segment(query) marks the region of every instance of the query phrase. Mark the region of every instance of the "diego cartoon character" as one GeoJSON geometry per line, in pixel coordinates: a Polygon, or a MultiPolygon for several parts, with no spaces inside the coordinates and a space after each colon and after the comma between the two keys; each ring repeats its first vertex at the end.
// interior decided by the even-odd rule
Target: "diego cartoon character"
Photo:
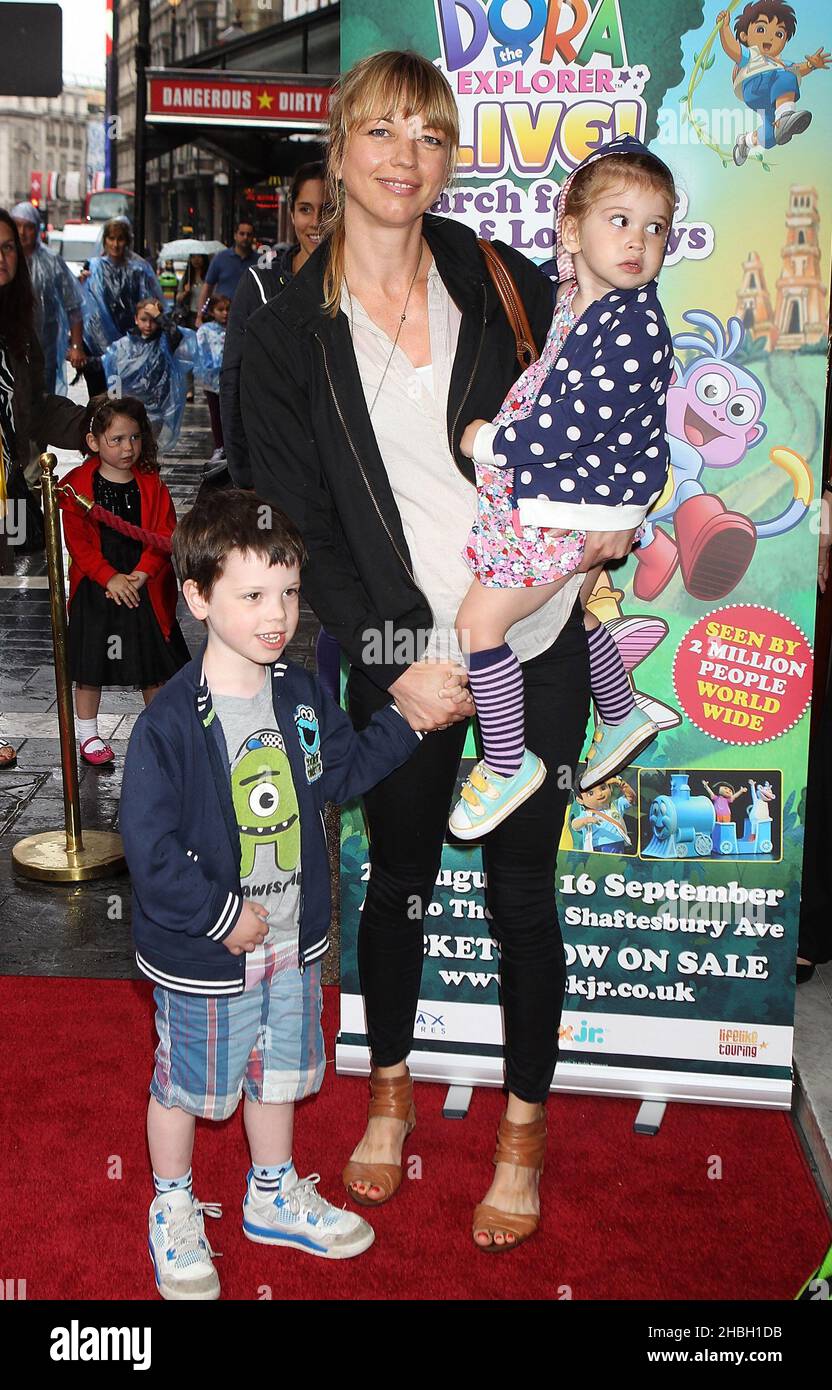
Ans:
{"type": "Polygon", "coordinates": [[[241,849],[240,878],[245,879],[253,872],[258,844],[273,844],[275,867],[289,873],[298,867],[300,853],[299,806],[288,759],[277,731],[265,730],[249,738],[231,773],[232,800],[238,824],[241,849]]]}
{"type": "Polygon", "coordinates": [[[621,852],[633,847],[624,819],[625,814],[631,810],[636,800],[635,791],[619,776],[584,791],[575,791],[576,804],[570,817],[570,828],[574,848],[579,848],[585,852],[621,852]]]}
{"type": "Polygon", "coordinates": [[[756,131],[738,136],[733,151],[734,162],[738,167],[744,164],[751,149],[761,146],[765,149],[784,145],[807,129],[812,119],[812,112],[805,108],[798,110],[796,104],[800,99],[800,79],[812,72],[825,69],[832,60],[832,55],[820,47],[802,62],[786,63],[780,58],[787,43],[796,34],[797,20],[794,8],[783,0],[757,0],[746,5],[735,21],[732,34],[730,10],[722,10],[717,17],[721,47],[734,64],[732,78],[735,94],[743,103],[762,118],[756,131]]]}
{"type": "Polygon", "coordinates": [[[648,515],[641,544],[635,550],[637,567],[633,583],[633,595],[648,602],[658,597],[680,565],[685,588],[694,598],[710,602],[729,594],[746,573],[759,539],[783,534],[804,520],[812,493],[812,480],[804,461],[790,449],[774,448],[769,457],[791,476],[795,494],[781,515],[757,524],[743,514],[728,510],[718,496],[707,493],[701,479],[703,468],[734,469],[767,433],[762,418],[767,398],[761,380],[733,359],[746,334],[740,319],[731,316],[725,325],[708,310],[689,310],[682,317],[701,332],[685,332],[673,336],[675,350],[692,349],[696,354],[685,367],[676,359],[667,397],[667,431],[671,459],[666,488],[648,515]],[[674,539],[658,524],[673,520],[674,539]]]}

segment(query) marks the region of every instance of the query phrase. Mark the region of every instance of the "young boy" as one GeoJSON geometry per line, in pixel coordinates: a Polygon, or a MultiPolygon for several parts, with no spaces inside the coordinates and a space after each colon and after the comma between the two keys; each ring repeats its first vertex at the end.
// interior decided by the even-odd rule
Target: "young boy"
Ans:
{"type": "Polygon", "coordinates": [[[174,536],[174,560],[191,613],[207,627],[203,653],[174,676],[136,723],[125,762],[120,824],[133,884],[133,928],[138,966],[154,982],[158,1039],[147,1125],[156,1196],[149,1210],[149,1245],[157,1286],[165,1299],[216,1299],[220,1288],[204,1229],[203,1213],[218,1217],[219,1209],[192,1198],[191,1161],[196,1117],[224,1120],[235,1111],[242,1091],[251,1163],[243,1204],[243,1231],[251,1241],[291,1247],[327,1258],[350,1258],[373,1242],[373,1229],[357,1215],[333,1206],[316,1191],[317,1176],[299,1179],[292,1160],[294,1103],[320,1089],[324,1072],[320,978],[330,919],[329,865],[322,809],[326,800],[340,802],[361,794],[407,760],[420,739],[391,703],[359,734],[314,676],[284,658],[297,626],[303,541],[288,519],[249,492],[233,490],[210,495],[181,520],[174,536]]]}
{"type": "Polygon", "coordinates": [[[743,166],[751,149],[761,146],[765,149],[789,143],[794,136],[803,133],[811,123],[812,113],[808,109],[797,110],[796,104],[800,99],[800,79],[829,65],[831,55],[821,47],[812,54],[807,54],[804,62],[787,63],[780,57],[786,45],[796,34],[797,22],[794,8],[783,0],[752,0],[735,19],[732,35],[730,12],[726,9],[717,14],[723,51],[734,61],[733,83],[736,96],[761,116],[761,124],[754,132],[739,135],[732,152],[735,165],[743,166]]]}
{"type": "Polygon", "coordinates": [[[164,306],[158,298],[147,298],[138,303],[135,316],[136,327],[109,346],[102,360],[110,395],[129,395],[138,397],[145,405],[160,453],[174,446],[180,430],[186,395],[186,378],[193,365],[196,348],[196,335],[192,330],[176,327],[164,313],[164,306]]]}
{"type": "Polygon", "coordinates": [[[633,788],[620,777],[615,777],[586,790],[578,790],[575,794],[575,804],[570,815],[570,829],[574,848],[589,852],[625,853],[633,848],[624,817],[632,810],[637,799],[633,788]]]}
{"type": "Polygon", "coordinates": [[[231,302],[226,295],[214,294],[210,302],[212,319],[204,323],[197,331],[197,350],[195,372],[196,379],[203,385],[208,406],[214,447],[211,463],[217,463],[225,459],[224,443],[219,403],[220,373],[222,367],[226,329],[231,302]]]}

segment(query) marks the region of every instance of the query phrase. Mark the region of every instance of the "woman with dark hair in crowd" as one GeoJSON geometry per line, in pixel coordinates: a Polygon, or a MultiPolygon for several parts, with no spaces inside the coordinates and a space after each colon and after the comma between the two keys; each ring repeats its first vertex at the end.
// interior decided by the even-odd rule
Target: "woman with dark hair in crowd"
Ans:
{"type": "Polygon", "coordinates": [[[83,295],[84,341],[89,360],[83,370],[90,398],[107,391],[107,382],[101,360],[110,345],[132,330],[138,305],[143,299],[154,298],[164,301],[163,292],[149,263],[131,250],[131,231],[128,219],[117,217],[105,223],[102,229],[103,253],[91,259],[89,275],[84,282],[83,295]]]}
{"type": "MultiPolygon", "coordinates": [[[[26,473],[33,482],[38,477],[37,454],[48,444],[80,452],[84,449],[88,411],[65,398],[48,392],[44,382],[44,358],[34,327],[34,301],[28,269],[17,228],[9,212],[0,209],[0,506],[2,510],[2,544],[12,529],[7,523],[6,507],[17,504],[28,526],[38,520],[37,507],[27,488],[26,473]]],[[[8,743],[0,742],[0,770],[16,764],[16,750],[8,743]]],[[[14,535],[20,533],[19,518],[15,518],[14,535]]]]}
{"type": "Polygon", "coordinates": [[[175,298],[176,306],[182,316],[180,320],[185,326],[194,329],[199,302],[200,292],[204,284],[211,257],[203,254],[196,254],[189,257],[187,265],[179,284],[175,298]]]}
{"type": "MultiPolygon", "coordinates": [[[[195,254],[190,256],[185,270],[179,283],[175,297],[175,322],[195,331],[200,299],[211,257],[203,254],[195,254]]],[[[186,399],[190,403],[194,398],[194,390],[193,375],[189,375],[186,399]]]]}

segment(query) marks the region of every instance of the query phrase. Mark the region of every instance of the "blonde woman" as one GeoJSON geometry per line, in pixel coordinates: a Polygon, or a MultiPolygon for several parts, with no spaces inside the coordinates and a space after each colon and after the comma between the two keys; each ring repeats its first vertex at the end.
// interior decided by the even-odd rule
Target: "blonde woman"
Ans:
{"type": "MultiPolygon", "coordinates": [[[[302,531],[310,554],[303,587],[320,620],[350,658],[349,705],[357,728],[393,696],[400,713],[425,736],[412,760],[365,797],[372,867],[357,950],[373,1064],[368,1125],[343,1174],[348,1193],[359,1203],[379,1206],[400,1186],[403,1143],[416,1122],[408,1064],[422,970],[424,909],[430,904],[472,701],[453,632],[454,617],[471,578],[462,554],[475,509],[474,466],[460,453],[460,437],[471,420],[492,418],[516,376],[515,342],[471,230],[428,212],[452,176],[459,137],[453,92],[437,69],[419,54],[391,52],[365,59],[344,76],[331,107],[328,181],[331,209],[324,242],[283,292],[249,320],[242,369],[242,406],[256,492],[286,510],[302,531]]],[[[582,576],[576,575],[543,609],[511,630],[523,672],[529,744],[554,772],[532,798],[489,836],[484,848],[491,930],[499,945],[508,1102],[499,1130],[493,1180],[474,1216],[473,1239],[483,1251],[508,1251],[532,1234],[539,1222],[538,1182],[546,1140],[545,1108],[556,1061],[566,969],[554,895],[556,850],[567,795],[588,713],[587,645],[576,600],[582,576]]],[[[554,287],[522,255],[499,246],[526,306],[537,343],[543,343],[553,312],[554,287]]]]}

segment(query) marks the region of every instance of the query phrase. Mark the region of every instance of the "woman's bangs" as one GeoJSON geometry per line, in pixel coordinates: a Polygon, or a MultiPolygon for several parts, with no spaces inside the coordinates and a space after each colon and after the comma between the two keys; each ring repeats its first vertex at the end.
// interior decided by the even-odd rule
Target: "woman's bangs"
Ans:
{"type": "Polygon", "coordinates": [[[423,65],[397,64],[395,68],[366,74],[359,90],[349,94],[344,111],[345,125],[348,133],[359,126],[374,119],[393,121],[397,115],[421,117],[425,128],[440,131],[455,145],[459,138],[457,107],[452,94],[440,73],[423,65]],[[435,81],[430,78],[435,71],[435,81]]]}

